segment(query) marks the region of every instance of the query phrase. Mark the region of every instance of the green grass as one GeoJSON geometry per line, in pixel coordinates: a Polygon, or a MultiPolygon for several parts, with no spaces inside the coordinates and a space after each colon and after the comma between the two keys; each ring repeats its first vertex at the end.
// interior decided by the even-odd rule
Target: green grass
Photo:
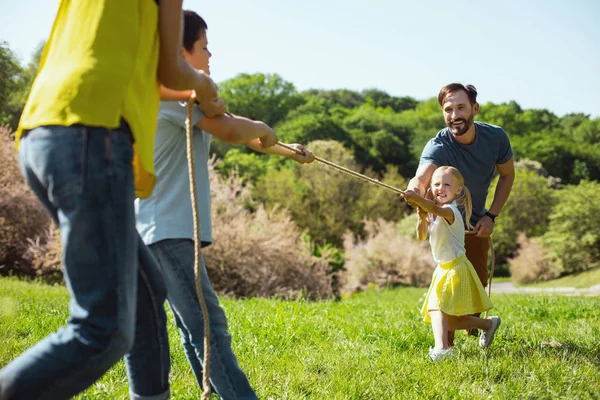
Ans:
{"type": "MultiPolygon", "coordinates": [[[[222,299],[228,316],[235,352],[252,385],[261,399],[488,399],[586,399],[597,398],[600,385],[600,323],[598,317],[600,298],[585,297],[492,295],[496,308],[492,314],[502,315],[503,323],[492,347],[486,351],[479,350],[475,338],[457,335],[458,357],[435,364],[427,360],[427,352],[433,341],[429,326],[422,322],[418,312],[424,289],[403,288],[383,291],[374,290],[339,302],[282,301],[263,299],[240,300],[222,299]],[[561,347],[541,347],[542,341],[560,341],[561,347]]],[[[67,316],[68,295],[64,288],[21,282],[14,279],[0,279],[0,366],[5,364],[24,350],[63,324],[67,316]]],[[[198,399],[200,392],[188,366],[172,320],[170,326],[172,363],[172,399],[198,399]]],[[[127,380],[122,361],[77,399],[127,399],[127,380]]]]}
{"type": "Polygon", "coordinates": [[[571,287],[580,288],[588,288],[595,285],[600,284],[600,268],[595,268],[595,269],[571,275],[545,282],[528,285],[527,286],[539,288],[571,287]]]}

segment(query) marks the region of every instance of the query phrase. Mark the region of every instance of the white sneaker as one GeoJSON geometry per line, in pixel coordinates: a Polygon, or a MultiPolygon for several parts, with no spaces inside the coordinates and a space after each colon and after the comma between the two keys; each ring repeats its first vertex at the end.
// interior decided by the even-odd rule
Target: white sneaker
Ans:
{"type": "Polygon", "coordinates": [[[436,349],[430,348],[429,355],[429,356],[432,360],[433,361],[439,361],[447,357],[451,357],[455,355],[454,348],[450,347],[446,349],[436,349]]]}
{"type": "Polygon", "coordinates": [[[491,323],[491,327],[487,330],[481,332],[479,346],[485,349],[491,345],[494,339],[497,330],[501,323],[501,317],[495,316],[490,317],[491,323]]]}

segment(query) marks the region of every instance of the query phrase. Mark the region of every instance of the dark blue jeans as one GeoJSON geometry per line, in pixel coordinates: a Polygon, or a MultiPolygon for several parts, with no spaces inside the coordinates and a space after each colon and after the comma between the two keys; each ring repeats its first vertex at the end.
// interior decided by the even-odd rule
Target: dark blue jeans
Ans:
{"type": "Polygon", "coordinates": [[[133,154],[131,136],[127,127],[112,130],[79,126],[49,126],[33,129],[21,140],[19,154],[22,171],[29,185],[59,226],[63,248],[64,277],[71,297],[67,325],[36,344],[0,370],[0,399],[67,399],[86,389],[125,355],[132,398],[166,399],[169,395],[168,374],[170,367],[166,321],[163,305],[166,294],[158,266],[137,233],[135,226],[133,175],[131,164],[133,154]]]}
{"type": "MultiPolygon", "coordinates": [[[[160,241],[149,246],[160,265],[167,288],[167,299],[175,317],[176,323],[180,330],[186,355],[198,382],[202,386],[202,379],[204,352],[203,342],[204,334],[203,316],[199,303],[195,285],[194,262],[194,244],[191,240],[183,239],[172,239],[160,241]]],[[[257,398],[248,381],[247,377],[241,369],[231,347],[231,337],[227,330],[227,319],[210,282],[203,259],[201,265],[201,278],[204,297],[208,309],[211,334],[211,353],[210,382],[216,393],[224,400],[253,400],[257,398]]]]}

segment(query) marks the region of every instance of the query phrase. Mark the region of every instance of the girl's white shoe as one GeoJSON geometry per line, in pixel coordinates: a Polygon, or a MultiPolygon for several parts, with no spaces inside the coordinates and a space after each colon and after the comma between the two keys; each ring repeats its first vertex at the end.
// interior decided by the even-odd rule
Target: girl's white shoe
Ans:
{"type": "Polygon", "coordinates": [[[447,357],[451,357],[455,355],[454,347],[450,347],[446,349],[436,349],[430,348],[429,355],[429,356],[432,360],[433,361],[439,361],[447,357]]]}

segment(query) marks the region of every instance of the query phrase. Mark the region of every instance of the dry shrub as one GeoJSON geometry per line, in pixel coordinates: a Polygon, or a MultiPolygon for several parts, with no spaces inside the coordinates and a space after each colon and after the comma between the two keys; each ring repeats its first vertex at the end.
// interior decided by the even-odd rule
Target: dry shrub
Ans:
{"type": "Polygon", "coordinates": [[[331,277],[328,273],[328,260],[326,256],[318,257],[313,256],[302,238],[302,233],[287,211],[277,207],[267,213],[261,204],[254,213],[249,210],[251,195],[249,187],[243,185],[243,180],[234,172],[226,179],[220,179],[214,168],[214,160],[209,163],[212,200],[212,214],[213,244],[204,251],[208,271],[214,287],[218,291],[240,297],[250,297],[254,296],[291,298],[301,296],[313,299],[332,297],[331,277]]]}
{"type": "Polygon", "coordinates": [[[409,237],[398,234],[395,223],[380,219],[376,221],[365,221],[366,240],[355,237],[349,230],[344,236],[345,264],[345,272],[343,276],[343,292],[348,293],[359,291],[374,285],[379,287],[405,285],[418,286],[427,286],[431,280],[432,273],[436,266],[427,241],[420,242],[409,237]]]}
{"type": "Polygon", "coordinates": [[[548,250],[542,247],[539,242],[539,238],[529,238],[523,233],[519,233],[518,238],[519,249],[516,257],[509,260],[509,267],[512,281],[517,284],[524,284],[553,279],[560,275],[559,270],[552,262],[548,255],[548,250]]]}
{"type": "Polygon", "coordinates": [[[62,279],[62,247],[60,237],[60,230],[54,226],[50,226],[44,234],[33,239],[28,238],[28,247],[26,252],[24,253],[23,258],[27,262],[31,269],[30,275],[37,277],[48,276],[53,276],[58,279],[62,279]]]}
{"type": "Polygon", "coordinates": [[[0,128],[0,266],[4,266],[0,270],[3,274],[10,273],[35,276],[36,274],[29,262],[22,257],[29,246],[28,239],[43,236],[50,225],[51,220],[39,201],[28,187],[23,178],[18,163],[18,155],[16,151],[12,133],[6,125],[0,128]]]}

